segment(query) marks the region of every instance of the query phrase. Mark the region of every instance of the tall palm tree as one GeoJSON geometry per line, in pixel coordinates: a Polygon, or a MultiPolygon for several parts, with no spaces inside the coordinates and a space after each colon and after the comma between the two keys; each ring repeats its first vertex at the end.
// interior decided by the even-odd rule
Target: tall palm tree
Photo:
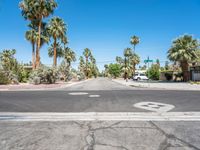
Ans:
{"type": "Polygon", "coordinates": [[[36,68],[38,68],[40,64],[40,56],[41,38],[41,32],[42,22],[44,18],[46,18],[54,12],[54,10],[57,6],[57,4],[55,0],[22,0],[19,5],[22,11],[22,16],[27,20],[34,21],[32,20],[37,20],[38,22],[37,27],[38,25],[38,36],[36,48],[36,68]]]}
{"type": "Polygon", "coordinates": [[[85,57],[86,66],[85,67],[86,76],[88,79],[88,74],[89,74],[88,70],[89,62],[89,58],[91,55],[91,50],[89,48],[85,48],[83,54],[85,57]]]}
{"type": "Polygon", "coordinates": [[[173,41],[171,48],[168,51],[168,56],[169,60],[176,62],[179,62],[182,69],[184,81],[188,81],[189,79],[189,70],[188,72],[189,62],[190,62],[195,59],[198,58],[197,53],[196,55],[196,51],[199,47],[199,44],[197,40],[195,39],[193,39],[193,37],[189,35],[185,35],[181,37],[180,37],[173,41]]]}
{"type": "Polygon", "coordinates": [[[135,73],[135,65],[139,64],[140,62],[140,57],[135,53],[131,55],[130,58],[130,63],[132,66],[132,75],[136,74],[135,73]]]}
{"type": "MultiPolygon", "coordinates": [[[[139,37],[138,37],[134,35],[134,36],[131,37],[130,44],[133,45],[133,55],[132,59],[136,58],[137,60],[137,57],[135,57],[139,55],[135,54],[135,48],[138,43],[139,45],[140,40],[139,37]]],[[[132,69],[133,67],[132,73],[135,74],[135,69],[136,63],[133,63],[138,61],[136,60],[132,60],[133,64],[132,62],[132,69]]]]}
{"type": "Polygon", "coordinates": [[[83,56],[80,56],[79,61],[79,68],[80,72],[83,72],[84,73],[85,64],[83,56]]]}
{"type": "Polygon", "coordinates": [[[62,19],[58,17],[54,17],[50,20],[49,25],[47,29],[50,36],[51,37],[53,38],[54,42],[54,59],[53,64],[55,68],[57,65],[57,53],[56,48],[57,40],[59,40],[59,38],[62,42],[66,42],[62,40],[64,40],[65,39],[66,35],[66,25],[62,19]]]}
{"type": "Polygon", "coordinates": [[[68,67],[70,68],[71,66],[71,62],[75,62],[76,60],[76,55],[74,51],[67,47],[68,48],[65,48],[63,52],[63,56],[67,63],[68,63],[68,67]]]}
{"type": "Polygon", "coordinates": [[[124,61],[122,57],[117,56],[116,58],[116,62],[121,65],[125,62],[124,61]]]}
{"type": "MultiPolygon", "coordinates": [[[[32,67],[34,70],[36,66],[35,65],[36,62],[34,61],[36,60],[35,56],[36,58],[35,53],[35,46],[38,40],[39,36],[38,32],[37,31],[37,22],[39,21],[35,20],[34,20],[27,26],[31,29],[30,30],[26,31],[25,36],[28,41],[30,41],[30,42],[32,46],[32,67]]],[[[48,43],[49,39],[46,32],[46,23],[44,23],[42,22],[40,41],[41,41],[40,43],[40,47],[41,47],[46,43],[48,43]]]]}
{"type": "Polygon", "coordinates": [[[134,35],[133,37],[132,35],[130,42],[132,46],[133,44],[133,48],[135,54],[135,47],[138,43],[139,45],[140,40],[139,37],[138,37],[134,35]]]}
{"type": "Polygon", "coordinates": [[[32,46],[32,68],[35,69],[35,46],[38,36],[37,32],[35,31],[37,30],[32,29],[28,31],[26,31],[25,36],[28,41],[30,41],[30,42],[32,46]]]}
{"type": "MultiPolygon", "coordinates": [[[[129,62],[130,58],[132,55],[132,49],[130,48],[126,48],[124,51],[124,55],[125,59],[124,66],[125,70],[124,68],[125,73],[124,78],[127,79],[128,75],[128,71],[127,68],[129,68],[129,62]]],[[[126,80],[126,81],[127,81],[128,80],[126,80]]]]}
{"type": "MultiPolygon", "coordinates": [[[[56,43],[56,58],[60,58],[63,57],[63,49],[60,43],[56,43]]],[[[48,49],[48,53],[49,57],[54,57],[55,55],[54,54],[55,48],[55,44],[51,44],[51,45],[48,49]]]]}

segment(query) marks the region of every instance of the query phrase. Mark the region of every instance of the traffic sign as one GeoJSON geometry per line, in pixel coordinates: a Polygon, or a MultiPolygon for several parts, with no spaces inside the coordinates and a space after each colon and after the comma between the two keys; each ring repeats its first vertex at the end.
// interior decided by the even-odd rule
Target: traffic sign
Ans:
{"type": "Polygon", "coordinates": [[[153,60],[151,60],[147,59],[149,60],[144,60],[144,63],[153,62],[153,60]]]}

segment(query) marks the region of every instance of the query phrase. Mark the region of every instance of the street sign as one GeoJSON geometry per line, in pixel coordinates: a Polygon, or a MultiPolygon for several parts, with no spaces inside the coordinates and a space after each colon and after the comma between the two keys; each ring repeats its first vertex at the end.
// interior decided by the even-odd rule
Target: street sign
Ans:
{"type": "Polygon", "coordinates": [[[153,62],[153,60],[144,60],[144,63],[153,62]]]}

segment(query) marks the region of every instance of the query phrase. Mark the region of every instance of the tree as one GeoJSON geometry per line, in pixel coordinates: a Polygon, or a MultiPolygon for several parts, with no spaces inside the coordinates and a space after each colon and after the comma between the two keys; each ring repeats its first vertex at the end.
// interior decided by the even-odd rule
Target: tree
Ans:
{"type": "Polygon", "coordinates": [[[132,68],[132,75],[136,74],[135,73],[135,66],[140,63],[140,57],[135,53],[130,56],[130,61],[132,68]]]}
{"type": "Polygon", "coordinates": [[[71,49],[67,47],[68,48],[65,48],[63,52],[63,56],[68,65],[69,69],[71,66],[71,62],[75,62],[76,60],[76,56],[75,52],[71,49]]]}
{"type": "Polygon", "coordinates": [[[131,37],[130,44],[133,45],[133,55],[131,61],[132,59],[132,67],[133,71],[132,69],[132,75],[136,74],[135,73],[135,68],[136,64],[139,64],[140,60],[139,56],[135,53],[135,48],[138,43],[139,45],[140,40],[139,37],[138,37],[134,35],[134,36],[131,37]]]}
{"type": "Polygon", "coordinates": [[[57,51],[56,46],[58,45],[56,45],[58,40],[61,40],[62,42],[66,42],[62,39],[65,39],[66,35],[66,25],[62,19],[58,17],[53,17],[50,21],[48,26],[48,30],[47,28],[50,37],[52,37],[54,41],[53,45],[54,49],[54,59],[53,64],[55,68],[57,65],[57,53],[56,49],[57,51]]]}
{"type": "Polygon", "coordinates": [[[106,77],[108,77],[109,71],[109,65],[105,64],[104,67],[105,68],[104,75],[106,77]]]}
{"type": "Polygon", "coordinates": [[[124,51],[125,62],[124,63],[124,74],[125,72],[124,78],[127,79],[128,77],[129,69],[129,64],[130,66],[129,62],[130,63],[129,61],[131,56],[132,56],[132,52],[131,48],[126,48],[124,51]]]}
{"type": "Polygon", "coordinates": [[[122,57],[117,56],[116,58],[116,62],[121,65],[123,65],[124,61],[122,57]]]}
{"type": "MultiPolygon", "coordinates": [[[[63,49],[60,43],[56,43],[56,54],[56,58],[60,58],[63,57],[63,49]]],[[[54,57],[55,45],[54,44],[50,44],[52,45],[48,48],[48,53],[49,57],[54,57]]]]}
{"type": "Polygon", "coordinates": [[[10,50],[3,50],[0,54],[0,59],[1,65],[4,71],[12,71],[14,69],[16,62],[16,60],[14,56],[16,54],[16,50],[14,49],[10,50]]]}
{"type": "Polygon", "coordinates": [[[28,31],[27,30],[25,36],[28,41],[30,41],[30,42],[32,45],[32,68],[35,69],[35,44],[37,40],[38,36],[37,32],[35,31],[37,30],[32,29],[28,31]]]}
{"type": "Polygon", "coordinates": [[[167,61],[165,61],[165,70],[169,70],[169,62],[167,61]]]}
{"type": "MultiPolygon", "coordinates": [[[[25,36],[28,41],[30,41],[30,42],[32,46],[32,67],[34,70],[36,66],[35,65],[36,62],[34,61],[36,60],[35,55],[35,46],[37,41],[39,37],[37,30],[38,30],[37,26],[37,22],[39,21],[33,20],[35,21],[31,21],[31,23],[27,26],[31,29],[27,31],[26,30],[25,36]]],[[[40,47],[49,41],[49,39],[46,32],[46,23],[42,22],[41,31],[40,42],[41,40],[40,45],[40,47]]]]}
{"type": "Polygon", "coordinates": [[[179,39],[174,40],[171,47],[168,51],[168,56],[169,60],[176,62],[179,62],[182,69],[183,75],[184,82],[189,80],[188,76],[189,76],[188,68],[189,66],[189,62],[198,58],[197,54],[196,53],[197,48],[198,50],[199,45],[198,41],[191,36],[189,35],[184,35],[184,36],[177,38],[179,39]]]}
{"type": "Polygon", "coordinates": [[[197,57],[195,61],[196,62],[198,62],[199,64],[200,60],[200,50],[198,50],[196,51],[197,57]]]}
{"type": "Polygon", "coordinates": [[[79,71],[83,73],[84,73],[85,64],[83,56],[80,56],[79,61],[79,71]]]}
{"type": "Polygon", "coordinates": [[[86,76],[88,79],[89,71],[88,65],[89,63],[89,57],[91,56],[91,52],[89,48],[85,48],[83,54],[85,57],[86,66],[85,67],[86,76]]]}
{"type": "Polygon", "coordinates": [[[118,64],[110,64],[108,68],[109,72],[109,74],[113,76],[115,78],[119,77],[121,73],[121,66],[118,64]]]}
{"type": "Polygon", "coordinates": [[[41,31],[42,23],[43,19],[48,17],[49,15],[53,13],[55,8],[57,7],[57,2],[56,4],[55,0],[22,0],[19,4],[20,9],[21,7],[22,12],[22,16],[27,20],[28,20],[32,21],[37,20],[38,24],[37,23],[38,29],[38,36],[36,48],[36,68],[38,68],[40,64],[40,55],[41,37],[41,31]]]}
{"type": "Polygon", "coordinates": [[[138,43],[139,45],[140,40],[139,37],[138,37],[134,35],[133,37],[132,35],[130,42],[132,46],[133,44],[133,48],[135,54],[135,47],[138,43]]]}
{"type": "Polygon", "coordinates": [[[147,72],[147,73],[149,76],[148,77],[153,80],[159,80],[160,74],[159,68],[160,68],[158,64],[153,64],[147,72]]]}

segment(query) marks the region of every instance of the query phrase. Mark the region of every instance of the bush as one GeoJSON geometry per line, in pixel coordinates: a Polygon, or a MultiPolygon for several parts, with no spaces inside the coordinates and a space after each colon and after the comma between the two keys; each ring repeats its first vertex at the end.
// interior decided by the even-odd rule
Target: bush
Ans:
{"type": "Polygon", "coordinates": [[[9,84],[10,82],[10,81],[7,75],[5,75],[7,74],[2,71],[0,71],[0,84],[9,84]]]}
{"type": "Polygon", "coordinates": [[[166,78],[168,81],[172,80],[173,76],[173,73],[171,72],[167,72],[164,74],[166,78]]]}
{"type": "Polygon", "coordinates": [[[86,79],[85,78],[85,74],[82,72],[77,72],[77,77],[79,81],[82,80],[86,79]]]}
{"type": "Polygon", "coordinates": [[[155,64],[153,64],[149,70],[147,71],[147,75],[148,74],[150,79],[155,80],[159,80],[160,74],[159,68],[160,69],[159,65],[155,64]]]}
{"type": "Polygon", "coordinates": [[[119,77],[121,73],[121,66],[118,64],[110,64],[108,70],[109,68],[109,74],[115,78],[119,77]]]}
{"type": "Polygon", "coordinates": [[[58,71],[54,68],[53,68],[42,67],[34,71],[30,74],[30,78],[29,79],[30,83],[38,85],[37,84],[45,83],[48,84],[52,84],[56,82],[58,74],[58,71]]]}

